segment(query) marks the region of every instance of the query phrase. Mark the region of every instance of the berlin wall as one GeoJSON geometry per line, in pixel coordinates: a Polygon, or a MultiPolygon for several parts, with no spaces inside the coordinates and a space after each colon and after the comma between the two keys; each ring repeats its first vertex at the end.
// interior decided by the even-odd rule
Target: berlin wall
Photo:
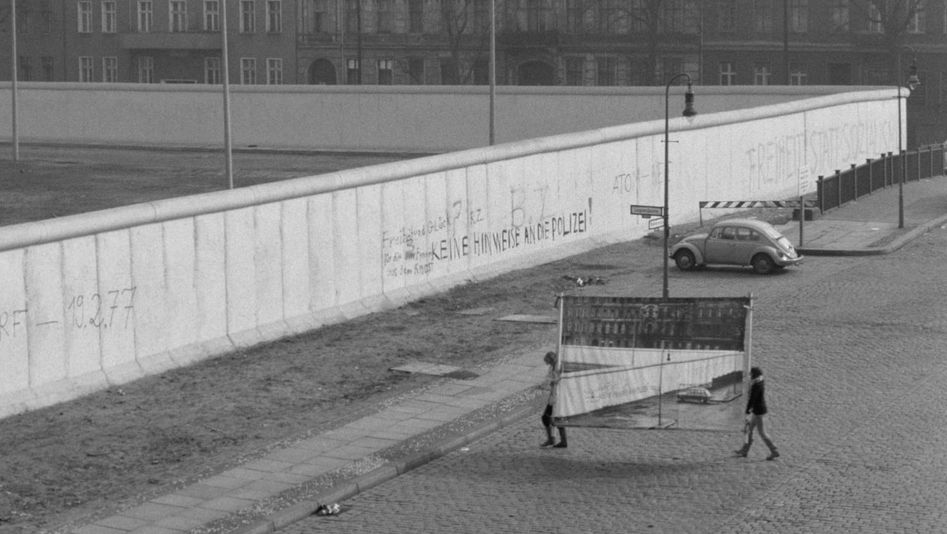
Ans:
{"type": "MultiPolygon", "coordinates": [[[[630,204],[663,204],[664,120],[658,120],[480,148],[203,195],[173,199],[0,228],[0,417],[40,407],[233,350],[394,306],[471,281],[574,254],[607,243],[640,238],[648,232],[647,221],[629,214],[630,204]]],[[[789,199],[797,195],[800,175],[813,187],[817,177],[898,147],[894,89],[832,95],[743,110],[670,119],[670,225],[696,221],[699,200],[789,199]]]]}
{"type": "MultiPolygon", "coordinates": [[[[232,144],[234,148],[262,147],[309,150],[372,151],[439,153],[489,145],[489,92],[486,86],[307,86],[235,85],[230,88],[232,144]]],[[[38,142],[145,146],[224,147],[224,100],[221,86],[191,85],[20,82],[17,93],[18,136],[22,142],[38,142]]],[[[497,144],[664,118],[665,87],[532,87],[500,86],[495,98],[497,144]]],[[[839,93],[880,89],[831,86],[696,86],[698,112],[705,114],[770,105],[839,93]]],[[[0,98],[0,125],[11,118],[11,98],[0,98]]],[[[679,108],[684,87],[671,87],[672,109],[679,108]]],[[[10,82],[0,82],[0,95],[9,94],[10,82]]],[[[0,131],[0,140],[9,140],[13,134],[7,129],[0,131]]],[[[888,104],[896,111],[894,97],[888,104]]]]}

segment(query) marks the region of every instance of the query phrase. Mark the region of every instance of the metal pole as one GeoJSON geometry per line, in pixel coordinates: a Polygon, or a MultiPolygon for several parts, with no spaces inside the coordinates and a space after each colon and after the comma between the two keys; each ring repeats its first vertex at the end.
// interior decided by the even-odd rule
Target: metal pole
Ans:
{"type": "Polygon", "coordinates": [[[799,235],[799,247],[802,247],[804,242],[804,222],[806,213],[805,202],[805,197],[800,194],[799,201],[800,208],[799,235]]]}
{"type": "Polygon", "coordinates": [[[496,89],[496,15],[495,11],[496,5],[496,0],[491,0],[490,11],[490,67],[489,80],[490,84],[489,97],[489,143],[491,146],[495,144],[495,111],[496,89]]]}
{"type": "Polygon", "coordinates": [[[18,91],[17,82],[18,75],[17,46],[16,9],[16,0],[11,0],[11,39],[12,43],[11,52],[11,116],[12,138],[12,156],[14,164],[19,161],[18,120],[17,95],[18,91]]]}
{"type": "MultiPolygon", "coordinates": [[[[904,228],[904,204],[903,187],[905,167],[904,166],[904,154],[902,146],[902,115],[901,108],[900,83],[898,83],[897,88],[898,133],[899,161],[899,181],[898,204],[898,228],[904,228]]],[[[897,60],[898,71],[900,74],[900,51],[897,60]]]]}
{"type": "MultiPolygon", "coordinates": [[[[665,103],[665,124],[664,147],[665,151],[664,158],[664,191],[663,214],[664,235],[663,238],[663,275],[662,298],[669,299],[669,285],[668,281],[669,269],[669,176],[669,90],[671,85],[678,79],[683,77],[687,79],[689,85],[692,81],[688,73],[679,73],[671,78],[666,84],[665,103]]],[[[685,109],[685,116],[691,116],[697,113],[693,109],[689,107],[693,96],[690,92],[690,85],[689,86],[686,101],[688,105],[685,109]]]]}
{"type": "Polygon", "coordinates": [[[678,76],[674,76],[666,85],[665,111],[664,160],[664,188],[663,211],[663,275],[662,298],[669,299],[669,247],[668,243],[669,237],[669,216],[668,212],[669,208],[669,179],[668,175],[669,169],[669,89],[671,84],[678,76]]]}
{"type": "Polygon", "coordinates": [[[784,29],[783,56],[784,66],[783,73],[785,77],[785,84],[789,86],[791,82],[790,77],[789,44],[789,13],[788,0],[783,0],[784,29]]]}
{"type": "Polygon", "coordinates": [[[232,161],[232,147],[230,117],[229,71],[228,47],[227,34],[227,21],[226,0],[220,1],[221,9],[221,19],[220,26],[222,41],[222,66],[224,118],[224,128],[226,163],[226,171],[229,190],[234,188],[232,161]]]}

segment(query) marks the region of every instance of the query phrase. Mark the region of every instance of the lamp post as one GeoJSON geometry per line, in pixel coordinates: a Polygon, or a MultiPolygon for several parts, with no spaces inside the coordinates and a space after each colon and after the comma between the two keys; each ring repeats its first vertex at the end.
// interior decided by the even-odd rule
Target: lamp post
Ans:
{"type": "MultiPolygon", "coordinates": [[[[899,165],[900,169],[898,203],[898,228],[904,228],[904,205],[903,186],[905,179],[906,169],[904,151],[902,144],[902,123],[901,100],[901,84],[899,80],[897,84],[898,135],[899,155],[899,165]]],[[[913,55],[911,64],[909,68],[909,75],[906,83],[910,91],[914,90],[921,84],[917,74],[916,53],[914,49],[908,46],[903,46],[911,51],[913,55]]],[[[901,73],[900,48],[896,56],[896,66],[897,76],[900,77],[901,73]]]]}
{"type": "Polygon", "coordinates": [[[669,269],[669,219],[668,214],[669,206],[669,91],[672,84],[680,78],[687,78],[687,90],[685,94],[685,107],[683,111],[683,117],[694,117],[697,113],[694,107],[694,94],[692,90],[692,81],[689,75],[685,73],[679,73],[671,78],[666,84],[665,101],[665,126],[664,147],[665,151],[664,164],[664,194],[663,217],[664,234],[663,245],[663,279],[662,298],[669,299],[668,273],[669,269]]]}

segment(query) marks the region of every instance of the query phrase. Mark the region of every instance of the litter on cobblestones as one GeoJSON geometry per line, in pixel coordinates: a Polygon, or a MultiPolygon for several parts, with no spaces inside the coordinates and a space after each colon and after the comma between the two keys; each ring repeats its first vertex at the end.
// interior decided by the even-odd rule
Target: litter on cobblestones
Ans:
{"type": "Polygon", "coordinates": [[[590,285],[605,285],[606,282],[603,278],[595,276],[579,277],[568,275],[562,277],[567,280],[573,281],[577,287],[584,287],[590,285]]]}
{"type": "Polygon", "coordinates": [[[341,513],[343,509],[337,502],[332,504],[322,504],[315,510],[314,515],[323,516],[328,516],[337,515],[341,513]]]}

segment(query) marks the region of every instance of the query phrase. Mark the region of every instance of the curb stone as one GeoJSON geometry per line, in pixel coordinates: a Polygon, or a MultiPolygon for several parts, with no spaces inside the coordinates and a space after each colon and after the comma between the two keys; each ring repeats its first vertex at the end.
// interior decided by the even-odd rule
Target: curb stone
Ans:
{"type": "Polygon", "coordinates": [[[522,419],[536,413],[535,398],[524,401],[520,401],[522,405],[505,415],[478,425],[472,429],[458,436],[453,436],[422,451],[377,468],[353,479],[338,484],[331,489],[316,496],[314,500],[310,499],[297,503],[266,518],[234,531],[235,534],[269,534],[312,515],[321,504],[343,501],[448,454],[522,419]]]}

